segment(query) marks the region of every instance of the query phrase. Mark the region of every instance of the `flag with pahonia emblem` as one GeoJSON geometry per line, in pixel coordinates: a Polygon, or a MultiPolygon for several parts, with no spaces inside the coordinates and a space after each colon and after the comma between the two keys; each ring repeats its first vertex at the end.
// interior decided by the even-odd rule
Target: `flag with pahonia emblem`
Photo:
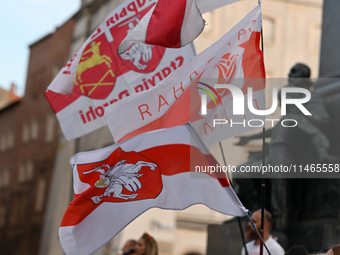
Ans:
{"type": "Polygon", "coordinates": [[[243,206],[234,192],[224,172],[220,170],[218,163],[188,123],[177,127],[148,132],[114,145],[99,150],[77,153],[70,160],[73,170],[75,198],[69,205],[62,220],[59,230],[59,238],[64,252],[69,255],[90,254],[99,248],[120,232],[127,225],[146,210],[155,207],[170,210],[182,210],[194,204],[203,204],[213,210],[232,216],[244,216],[249,212],[243,206]],[[210,168],[214,166],[214,172],[210,168]]]}

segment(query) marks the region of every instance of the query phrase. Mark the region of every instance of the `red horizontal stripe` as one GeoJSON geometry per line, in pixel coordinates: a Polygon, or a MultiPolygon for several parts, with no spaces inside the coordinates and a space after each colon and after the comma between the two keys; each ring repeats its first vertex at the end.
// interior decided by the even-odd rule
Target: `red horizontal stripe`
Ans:
{"type": "MultiPolygon", "coordinates": [[[[174,144],[170,145],[158,146],[144,150],[138,153],[147,158],[155,162],[159,166],[162,175],[169,176],[187,172],[195,172],[195,166],[216,166],[218,163],[211,154],[202,154],[200,150],[196,147],[182,144],[174,144]]],[[[61,223],[61,227],[72,226],[77,225],[103,202],[95,204],[90,200],[85,198],[84,196],[80,194],[70,203],[65,213],[61,223]]],[[[222,187],[229,187],[229,183],[224,173],[212,173],[214,174],[204,173],[210,176],[218,179],[222,187]]],[[[84,193],[92,192],[91,188],[83,192],[84,193]]],[[[86,197],[92,197],[88,193],[86,197]]],[[[123,202],[121,206],[125,206],[123,202]]]]}

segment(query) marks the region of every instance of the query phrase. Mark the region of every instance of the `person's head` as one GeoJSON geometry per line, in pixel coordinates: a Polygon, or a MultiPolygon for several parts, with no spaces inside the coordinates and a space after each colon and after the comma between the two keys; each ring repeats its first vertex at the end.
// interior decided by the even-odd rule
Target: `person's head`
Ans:
{"type": "MultiPolygon", "coordinates": [[[[272,226],[272,216],[270,212],[266,210],[264,210],[264,225],[263,227],[264,239],[267,235],[269,238],[269,234],[272,226]]],[[[248,222],[247,229],[245,235],[246,241],[256,240],[260,238],[258,236],[256,232],[256,231],[252,226],[250,222],[248,222]]],[[[258,231],[260,232],[261,228],[261,210],[258,210],[253,213],[252,217],[258,231]]]]}
{"type": "Polygon", "coordinates": [[[289,74],[288,75],[289,79],[288,79],[290,84],[299,87],[303,87],[308,89],[312,84],[309,79],[310,77],[310,69],[307,65],[300,63],[296,63],[291,69],[289,74]],[[305,79],[300,79],[303,78],[305,79]]]}
{"type": "Polygon", "coordinates": [[[158,255],[157,243],[156,243],[155,239],[148,234],[146,233],[145,232],[139,240],[138,240],[136,245],[135,248],[136,255],[158,255]]]}
{"type": "Polygon", "coordinates": [[[309,255],[308,251],[306,249],[303,245],[295,245],[290,248],[290,249],[285,252],[285,255],[309,255]]]}
{"type": "Polygon", "coordinates": [[[134,249],[137,243],[137,241],[132,239],[130,240],[128,240],[125,244],[122,249],[123,252],[126,252],[130,250],[134,249]]]}
{"type": "Polygon", "coordinates": [[[338,245],[333,246],[329,251],[328,251],[326,255],[340,255],[340,244],[338,245]]]}
{"type": "Polygon", "coordinates": [[[301,63],[297,63],[292,67],[288,76],[290,77],[288,78],[310,78],[310,68],[306,65],[301,63]]]}

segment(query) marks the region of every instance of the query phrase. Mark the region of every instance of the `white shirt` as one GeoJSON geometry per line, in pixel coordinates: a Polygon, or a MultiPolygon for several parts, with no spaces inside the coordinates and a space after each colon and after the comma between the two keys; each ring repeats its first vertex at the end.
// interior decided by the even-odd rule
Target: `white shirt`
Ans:
{"type": "MultiPolygon", "coordinates": [[[[267,247],[272,255],[284,255],[285,253],[284,249],[281,246],[275,239],[270,236],[266,242],[265,243],[267,247]]],[[[247,243],[246,245],[248,253],[248,255],[259,255],[260,253],[260,245],[255,245],[255,240],[252,241],[247,243]]],[[[263,245],[263,255],[268,255],[266,248],[263,245]]],[[[241,253],[241,255],[245,255],[246,254],[243,246],[241,253]]]]}

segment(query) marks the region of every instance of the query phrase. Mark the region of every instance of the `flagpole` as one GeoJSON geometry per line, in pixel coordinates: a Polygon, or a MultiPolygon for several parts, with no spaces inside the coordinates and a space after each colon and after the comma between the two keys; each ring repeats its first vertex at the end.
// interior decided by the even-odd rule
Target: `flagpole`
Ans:
{"type": "Polygon", "coordinates": [[[262,235],[259,233],[255,224],[253,221],[252,217],[248,214],[250,213],[247,214],[249,220],[251,223],[256,232],[259,237],[261,241],[260,245],[261,244],[264,245],[264,246],[266,249],[269,255],[271,255],[271,254],[263,239],[262,235]]]}
{"type": "MultiPolygon", "coordinates": [[[[263,255],[263,245],[265,245],[263,239],[263,232],[264,220],[265,200],[265,179],[263,176],[261,183],[261,227],[260,231],[262,243],[261,241],[260,246],[260,255],[263,255]]],[[[262,138],[262,147],[263,151],[262,160],[262,165],[265,166],[265,127],[263,127],[262,138]]],[[[263,36],[263,27],[261,24],[261,48],[263,56],[264,59],[264,55],[263,36]]],[[[258,0],[258,4],[261,5],[262,0],[258,0]]],[[[270,254],[267,247],[266,248],[268,253],[270,254]]]]}
{"type": "MultiPolygon", "coordinates": [[[[244,237],[244,235],[241,222],[240,217],[237,217],[240,230],[242,240],[246,255],[248,255],[248,253],[245,240],[244,237]]],[[[219,144],[220,148],[224,163],[225,166],[227,166],[226,161],[224,154],[223,148],[221,142],[219,142],[219,144]]],[[[229,175],[229,173],[227,170],[227,177],[230,183],[231,187],[233,187],[233,185],[231,179],[229,175]]]]}
{"type": "MultiPolygon", "coordinates": [[[[262,239],[263,237],[263,233],[264,219],[265,201],[265,178],[262,178],[261,187],[261,228],[260,232],[262,239]]],[[[263,157],[262,164],[264,167],[265,163],[265,126],[263,129],[262,145],[263,143],[263,157]]],[[[263,242],[261,242],[260,245],[260,255],[263,255],[263,242]]]]}

